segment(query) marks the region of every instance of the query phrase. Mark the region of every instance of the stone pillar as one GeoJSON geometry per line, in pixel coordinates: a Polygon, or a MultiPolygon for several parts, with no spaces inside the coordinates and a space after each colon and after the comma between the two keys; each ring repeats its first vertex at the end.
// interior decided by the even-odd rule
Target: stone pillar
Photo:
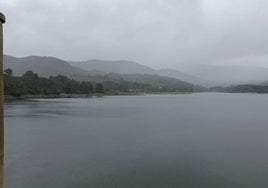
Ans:
{"type": "Polygon", "coordinates": [[[5,17],[0,11],[0,188],[3,188],[4,170],[4,120],[3,104],[4,106],[3,91],[4,87],[3,86],[3,29],[2,24],[5,23],[5,17]]]}

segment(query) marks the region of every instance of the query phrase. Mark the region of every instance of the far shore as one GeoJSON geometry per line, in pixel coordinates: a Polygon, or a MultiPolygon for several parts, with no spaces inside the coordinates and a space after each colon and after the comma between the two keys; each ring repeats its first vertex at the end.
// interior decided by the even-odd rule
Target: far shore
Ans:
{"type": "Polygon", "coordinates": [[[34,99],[45,99],[62,98],[82,98],[99,97],[108,96],[125,95],[143,95],[143,93],[94,93],[90,94],[55,94],[51,94],[47,95],[43,94],[33,95],[25,95],[17,96],[5,95],[4,98],[5,101],[12,100],[17,100],[34,99]]]}
{"type": "Polygon", "coordinates": [[[94,97],[113,96],[129,96],[146,95],[150,95],[169,94],[175,94],[173,95],[180,94],[191,94],[194,92],[109,92],[105,93],[101,93],[83,94],[51,94],[47,95],[43,94],[33,95],[24,95],[18,96],[4,95],[4,101],[15,100],[35,99],[44,99],[63,98],[87,98],[94,97]]]}

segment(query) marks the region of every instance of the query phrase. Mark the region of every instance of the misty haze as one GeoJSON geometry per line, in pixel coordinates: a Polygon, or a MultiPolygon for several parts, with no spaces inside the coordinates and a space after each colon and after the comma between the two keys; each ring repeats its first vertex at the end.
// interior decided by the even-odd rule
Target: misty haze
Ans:
{"type": "Polygon", "coordinates": [[[26,0],[0,0],[0,11],[6,15],[6,22],[3,26],[3,50],[4,138],[4,188],[179,188],[267,188],[268,170],[267,166],[268,152],[265,146],[268,140],[268,23],[268,0],[137,0],[133,1],[115,0],[60,0],[56,1],[26,0]]]}

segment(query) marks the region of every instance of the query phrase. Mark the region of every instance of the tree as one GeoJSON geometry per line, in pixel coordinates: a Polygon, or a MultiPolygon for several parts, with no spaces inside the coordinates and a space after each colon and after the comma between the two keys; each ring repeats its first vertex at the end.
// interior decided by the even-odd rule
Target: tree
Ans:
{"type": "Polygon", "coordinates": [[[88,94],[92,93],[93,89],[92,84],[89,82],[84,82],[80,83],[80,89],[79,87],[80,93],[84,94],[88,94]]]}
{"type": "Polygon", "coordinates": [[[34,71],[28,70],[30,71],[26,71],[23,75],[22,77],[28,79],[37,79],[38,78],[38,74],[33,72],[34,71]]]}
{"type": "Polygon", "coordinates": [[[15,96],[17,97],[22,95],[25,94],[25,86],[23,82],[20,78],[16,77],[11,77],[5,76],[4,79],[4,94],[7,95],[15,96]]]}
{"type": "Polygon", "coordinates": [[[13,70],[9,68],[4,70],[5,75],[9,76],[7,77],[12,77],[13,75],[13,70]]]}
{"type": "Polygon", "coordinates": [[[98,93],[104,93],[104,88],[102,83],[97,83],[95,87],[95,92],[98,93]]]}

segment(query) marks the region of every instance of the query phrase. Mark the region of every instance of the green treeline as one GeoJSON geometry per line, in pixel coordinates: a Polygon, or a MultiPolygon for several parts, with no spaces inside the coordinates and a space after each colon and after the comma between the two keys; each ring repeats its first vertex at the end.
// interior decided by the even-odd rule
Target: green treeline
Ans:
{"type": "Polygon", "coordinates": [[[20,77],[16,77],[12,76],[12,70],[7,68],[4,72],[4,94],[17,97],[24,95],[38,95],[42,94],[47,95],[71,94],[82,94],[101,93],[105,92],[102,83],[98,83],[94,84],[90,82],[81,82],[69,79],[68,77],[60,75],[56,76],[51,76],[48,78],[39,77],[38,74],[31,71],[28,71],[20,77]]]}
{"type": "Polygon", "coordinates": [[[246,84],[242,85],[237,85],[226,87],[216,87],[210,88],[210,91],[216,92],[220,92],[237,93],[268,93],[268,86],[266,85],[257,85],[249,84],[246,84]]]}
{"type": "Polygon", "coordinates": [[[204,88],[190,84],[174,79],[165,77],[161,77],[153,75],[128,75],[123,78],[117,75],[109,75],[89,77],[89,79],[82,81],[77,81],[81,79],[72,79],[62,75],[54,76],[50,76],[49,78],[39,77],[38,74],[31,71],[27,71],[21,76],[13,76],[13,71],[7,68],[4,72],[4,95],[9,96],[18,97],[28,95],[41,95],[54,96],[64,94],[81,94],[85,95],[98,94],[124,94],[147,93],[156,93],[179,92],[200,92],[204,91],[217,92],[242,93],[268,93],[268,85],[237,85],[226,87],[220,87],[204,88]]]}
{"type": "Polygon", "coordinates": [[[80,81],[68,78],[68,77],[60,75],[56,76],[50,76],[49,78],[39,77],[37,73],[29,70],[19,77],[13,75],[13,71],[10,69],[6,69],[4,72],[4,94],[7,95],[17,97],[25,95],[49,95],[72,94],[92,94],[99,93],[116,94],[121,93],[125,94],[129,93],[150,92],[193,92],[194,90],[191,84],[186,84],[178,83],[173,81],[169,81],[165,83],[158,84],[152,83],[143,83],[121,79],[108,79],[100,81],[92,80],[94,81],[80,81]]]}

